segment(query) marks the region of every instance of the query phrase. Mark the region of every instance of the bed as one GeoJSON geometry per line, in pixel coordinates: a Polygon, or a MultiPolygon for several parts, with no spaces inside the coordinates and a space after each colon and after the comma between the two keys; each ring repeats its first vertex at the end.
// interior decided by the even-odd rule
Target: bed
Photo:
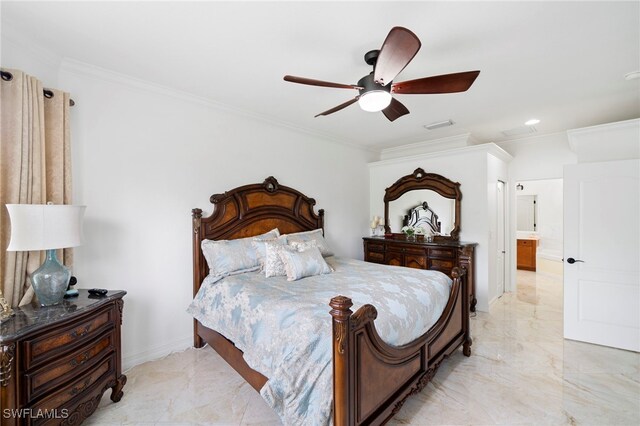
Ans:
{"type": "MultiPolygon", "coordinates": [[[[389,345],[381,338],[375,322],[379,312],[372,304],[366,304],[352,312],[353,301],[348,295],[337,294],[327,299],[327,327],[332,327],[328,336],[331,341],[333,394],[332,416],[334,425],[383,424],[398,412],[408,397],[422,390],[434,375],[441,363],[462,345],[464,355],[469,356],[471,343],[469,328],[469,301],[464,268],[453,268],[449,293],[441,314],[429,330],[416,339],[399,346],[389,345]]],[[[201,246],[202,240],[228,240],[256,236],[278,227],[282,235],[324,228],[324,210],[314,211],[315,201],[296,190],[279,184],[275,178],[269,177],[263,183],[242,186],[209,198],[215,209],[210,216],[204,218],[201,209],[193,209],[193,289],[195,298],[209,271],[201,246]]],[[[243,352],[230,340],[217,331],[194,319],[194,346],[202,347],[206,342],[215,350],[253,387],[259,392],[270,379],[249,366],[243,357],[243,352]]],[[[384,265],[376,268],[392,268],[384,265]]]]}

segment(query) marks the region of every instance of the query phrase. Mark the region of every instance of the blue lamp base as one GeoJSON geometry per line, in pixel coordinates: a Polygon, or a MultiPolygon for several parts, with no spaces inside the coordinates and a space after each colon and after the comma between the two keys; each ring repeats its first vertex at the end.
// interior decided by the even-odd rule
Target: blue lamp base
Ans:
{"type": "Polygon", "coordinates": [[[50,306],[60,303],[63,299],[67,289],[71,275],[70,271],[58,261],[55,249],[46,250],[46,260],[38,269],[31,274],[31,282],[39,302],[41,306],[50,306]]]}

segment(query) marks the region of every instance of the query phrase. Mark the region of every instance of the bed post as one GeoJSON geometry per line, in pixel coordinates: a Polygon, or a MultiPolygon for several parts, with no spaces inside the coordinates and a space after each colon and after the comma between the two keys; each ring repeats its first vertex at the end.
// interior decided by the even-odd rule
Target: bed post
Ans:
{"type": "Polygon", "coordinates": [[[468,287],[469,285],[467,270],[465,267],[454,267],[451,273],[451,277],[455,280],[459,281],[462,291],[462,306],[465,311],[463,314],[463,330],[464,334],[463,347],[463,354],[468,357],[471,355],[471,348],[472,340],[470,330],[470,294],[468,287]]]}
{"type": "MultiPolygon", "coordinates": [[[[201,247],[200,230],[201,226],[202,210],[198,208],[193,208],[192,213],[193,231],[192,235],[193,245],[193,297],[195,297],[201,284],[202,278],[200,277],[201,265],[200,266],[201,258],[201,247]]],[[[197,328],[198,326],[197,320],[193,319],[194,329],[193,328],[194,335],[194,347],[199,348],[203,347],[204,345],[203,339],[199,336],[197,328]]]]}
{"type": "Polygon", "coordinates": [[[354,416],[353,409],[354,402],[353,383],[351,363],[350,357],[353,353],[350,340],[350,318],[353,312],[349,309],[353,304],[350,298],[343,296],[336,296],[330,300],[333,331],[333,367],[334,401],[333,413],[335,426],[349,426],[354,424],[353,419],[354,416]]]}

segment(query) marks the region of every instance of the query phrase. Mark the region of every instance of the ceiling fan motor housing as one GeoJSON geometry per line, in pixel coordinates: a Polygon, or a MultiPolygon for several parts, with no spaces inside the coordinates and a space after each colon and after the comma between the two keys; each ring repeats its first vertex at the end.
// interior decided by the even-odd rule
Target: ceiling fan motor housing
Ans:
{"type": "Polygon", "coordinates": [[[379,84],[374,81],[374,76],[373,72],[368,75],[362,78],[358,81],[357,86],[363,87],[363,89],[359,89],[360,96],[371,91],[384,91],[390,93],[392,84],[388,84],[385,86],[379,84]]]}

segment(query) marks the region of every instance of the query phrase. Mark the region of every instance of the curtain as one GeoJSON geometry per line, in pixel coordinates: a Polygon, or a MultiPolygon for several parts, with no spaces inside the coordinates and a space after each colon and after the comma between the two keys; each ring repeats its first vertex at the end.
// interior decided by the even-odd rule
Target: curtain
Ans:
{"type": "MultiPolygon", "coordinates": [[[[44,262],[44,252],[6,252],[10,237],[10,221],[5,204],[43,204],[50,202],[57,204],[71,204],[70,134],[69,129],[69,94],[58,90],[47,89],[48,96],[44,95],[43,85],[40,81],[17,70],[1,70],[13,76],[7,82],[8,74],[4,73],[0,85],[0,271],[0,285],[5,298],[12,307],[31,302],[33,294],[28,276],[44,262]]],[[[60,258],[70,268],[72,260],[71,249],[58,252],[60,258]]]]}

